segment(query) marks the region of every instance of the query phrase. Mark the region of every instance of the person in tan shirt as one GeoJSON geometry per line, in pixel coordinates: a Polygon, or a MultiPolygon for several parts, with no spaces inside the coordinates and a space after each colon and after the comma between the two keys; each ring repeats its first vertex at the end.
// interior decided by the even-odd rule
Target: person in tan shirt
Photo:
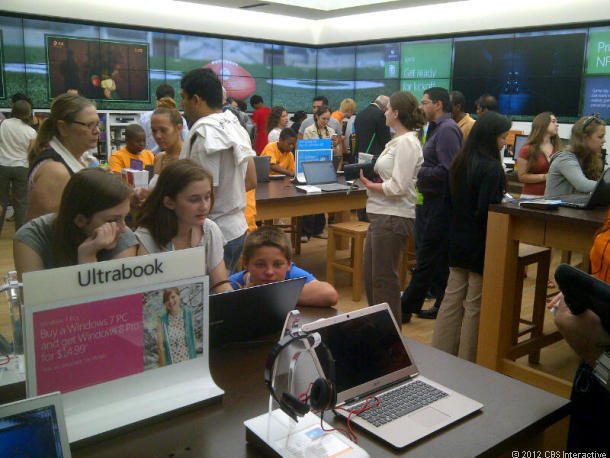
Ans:
{"type": "Polygon", "coordinates": [[[472,128],[475,123],[475,119],[471,118],[469,114],[463,111],[463,107],[465,106],[465,98],[463,94],[459,91],[450,91],[450,99],[452,106],[452,117],[462,131],[464,136],[464,140],[465,142],[472,128]]]}

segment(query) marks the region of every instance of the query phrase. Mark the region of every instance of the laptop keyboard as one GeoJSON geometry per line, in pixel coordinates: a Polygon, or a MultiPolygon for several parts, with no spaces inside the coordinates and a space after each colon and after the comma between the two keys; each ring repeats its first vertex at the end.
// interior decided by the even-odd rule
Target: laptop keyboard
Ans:
{"type": "Polygon", "coordinates": [[[585,196],[572,196],[562,199],[562,204],[566,206],[575,207],[583,207],[587,205],[590,198],[591,197],[587,195],[585,196]]]}
{"type": "MultiPolygon", "coordinates": [[[[449,395],[447,393],[421,381],[415,381],[383,394],[377,397],[380,401],[379,405],[357,415],[372,424],[378,427],[410,413],[449,395]]],[[[357,410],[363,406],[364,402],[354,405],[348,410],[352,411],[357,410]]]]}
{"type": "Polygon", "coordinates": [[[344,191],[348,189],[349,187],[345,185],[337,183],[330,183],[326,184],[323,184],[313,185],[318,187],[323,191],[329,192],[330,191],[344,191]]]}

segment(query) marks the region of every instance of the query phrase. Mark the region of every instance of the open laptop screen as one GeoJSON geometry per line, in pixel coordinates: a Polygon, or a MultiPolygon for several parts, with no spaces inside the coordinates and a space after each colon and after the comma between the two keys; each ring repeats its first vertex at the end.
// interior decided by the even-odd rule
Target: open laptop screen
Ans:
{"type": "Polygon", "coordinates": [[[337,176],[332,161],[323,160],[321,161],[305,162],[302,164],[306,180],[308,185],[313,185],[337,182],[337,176]]]}
{"type": "MultiPolygon", "coordinates": [[[[412,364],[403,342],[388,311],[381,311],[358,317],[315,329],[321,336],[322,341],[328,346],[335,360],[335,383],[337,394],[413,365],[412,364]]],[[[316,354],[325,373],[328,369],[326,352],[316,348],[316,354]]]]}
{"type": "Polygon", "coordinates": [[[513,159],[516,161],[519,156],[519,153],[522,148],[525,144],[528,138],[528,135],[523,135],[517,134],[516,136],[515,134],[514,152],[513,159]]]}
{"type": "Polygon", "coordinates": [[[61,439],[54,405],[49,405],[44,407],[0,418],[0,456],[57,457],[63,457],[61,439]]]}

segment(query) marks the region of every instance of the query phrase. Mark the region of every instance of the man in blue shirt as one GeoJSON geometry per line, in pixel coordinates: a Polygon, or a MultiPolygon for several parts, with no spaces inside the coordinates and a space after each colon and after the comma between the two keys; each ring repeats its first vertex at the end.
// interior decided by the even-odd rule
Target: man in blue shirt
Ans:
{"type": "Polygon", "coordinates": [[[421,106],[429,122],[426,140],[423,150],[424,161],[418,174],[417,187],[423,198],[423,205],[416,217],[423,219],[417,222],[417,226],[422,228],[421,241],[417,248],[417,263],[410,282],[402,297],[403,322],[409,322],[413,312],[424,318],[435,318],[443,298],[449,272],[448,261],[448,245],[447,230],[449,223],[449,211],[445,202],[445,194],[448,190],[449,174],[451,163],[463,144],[463,133],[451,116],[451,106],[448,92],[445,88],[435,87],[425,90],[421,102],[421,106]],[[432,308],[422,313],[421,309],[428,290],[433,283],[437,292],[436,302],[432,308]]]}

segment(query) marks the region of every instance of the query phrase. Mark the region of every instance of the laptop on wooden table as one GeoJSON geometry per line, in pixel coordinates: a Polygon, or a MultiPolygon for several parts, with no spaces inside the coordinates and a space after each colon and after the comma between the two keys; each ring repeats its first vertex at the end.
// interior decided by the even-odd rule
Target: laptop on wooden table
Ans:
{"type": "Polygon", "coordinates": [[[337,191],[347,191],[350,186],[338,183],[338,179],[336,171],[332,161],[328,160],[317,161],[303,162],[302,165],[307,185],[312,185],[317,187],[326,192],[337,191]]]}
{"type": "Polygon", "coordinates": [[[606,206],[610,204],[610,168],[607,168],[602,174],[596,185],[595,189],[589,194],[578,193],[567,195],[560,195],[553,198],[556,200],[561,200],[561,206],[583,209],[591,209],[600,206],[606,206]]]}
{"type": "Polygon", "coordinates": [[[210,347],[217,347],[229,343],[242,342],[277,333],[282,329],[287,313],[296,307],[299,296],[306,281],[305,277],[290,279],[217,294],[210,294],[209,299],[210,310],[209,317],[210,347]]]}
{"type": "MultiPolygon", "coordinates": [[[[483,405],[421,375],[396,323],[387,302],[304,325],[302,330],[320,333],[322,341],[328,346],[335,361],[335,387],[337,394],[337,413],[345,417],[350,416],[350,411],[360,409],[370,395],[380,400],[378,407],[351,416],[351,421],[397,448],[402,448],[456,421],[481,409],[483,405]]],[[[317,370],[322,374],[328,366],[326,352],[315,349],[317,370]]]]}
{"type": "Polygon", "coordinates": [[[61,396],[58,392],[30,398],[0,406],[0,457],[31,457],[70,458],[71,456],[63,410],[61,396]]]}

